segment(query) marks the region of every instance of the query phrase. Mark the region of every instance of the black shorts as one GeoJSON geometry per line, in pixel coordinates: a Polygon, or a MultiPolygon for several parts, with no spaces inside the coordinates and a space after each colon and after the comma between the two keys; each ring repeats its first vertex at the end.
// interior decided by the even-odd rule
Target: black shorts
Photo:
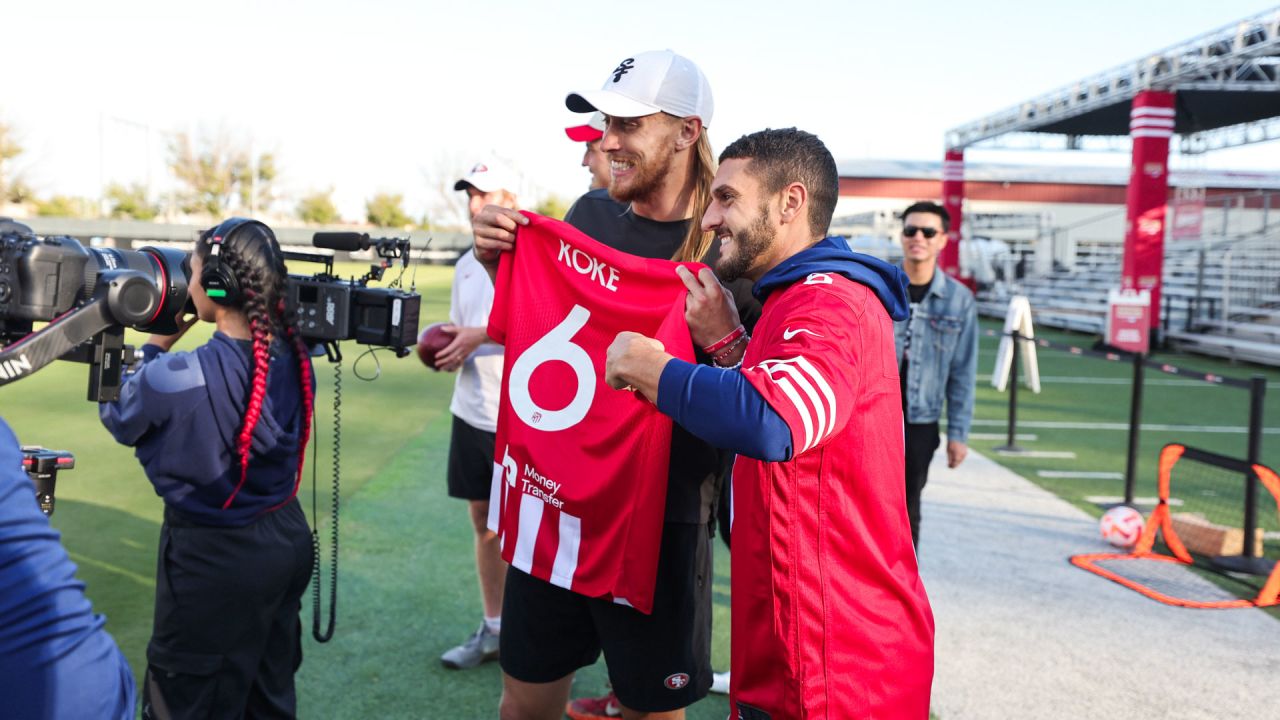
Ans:
{"type": "Polygon", "coordinates": [[[670,523],[664,525],[653,611],[651,616],[605,599],[588,598],[508,567],[503,604],[500,661],[504,672],[518,680],[531,683],[550,683],[595,662],[603,649],[613,689],[622,705],[641,712],[663,712],[684,708],[705,696],[710,689],[711,587],[711,538],[706,525],[670,523]]]}
{"type": "Polygon", "coordinates": [[[492,480],[496,434],[475,428],[454,415],[453,420],[447,472],[448,495],[452,497],[469,500],[489,500],[492,480]]]}

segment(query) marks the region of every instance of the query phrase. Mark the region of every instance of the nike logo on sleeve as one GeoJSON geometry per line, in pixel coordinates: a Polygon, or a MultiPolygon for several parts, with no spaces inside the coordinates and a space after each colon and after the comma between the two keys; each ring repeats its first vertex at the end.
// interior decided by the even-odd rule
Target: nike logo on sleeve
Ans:
{"type": "Polygon", "coordinates": [[[784,330],[783,335],[784,341],[789,341],[799,333],[807,333],[821,339],[823,336],[807,329],[802,328],[792,329],[788,327],[784,330]]]}

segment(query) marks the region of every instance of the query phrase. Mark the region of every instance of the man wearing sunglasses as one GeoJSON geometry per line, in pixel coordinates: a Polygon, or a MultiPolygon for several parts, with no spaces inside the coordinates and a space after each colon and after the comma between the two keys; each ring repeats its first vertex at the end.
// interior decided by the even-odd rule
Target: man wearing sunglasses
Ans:
{"type": "Polygon", "coordinates": [[[947,414],[947,466],[955,469],[967,455],[967,440],[974,407],[978,342],[975,299],[968,289],[938,269],[938,259],[947,242],[950,218],[946,210],[934,202],[923,201],[912,204],[903,214],[904,227],[901,239],[904,256],[902,266],[909,279],[910,318],[895,322],[895,343],[901,379],[905,429],[905,472],[907,505],[913,541],[918,547],[921,494],[927,479],[930,462],[940,443],[939,421],[945,399],[947,414]]]}

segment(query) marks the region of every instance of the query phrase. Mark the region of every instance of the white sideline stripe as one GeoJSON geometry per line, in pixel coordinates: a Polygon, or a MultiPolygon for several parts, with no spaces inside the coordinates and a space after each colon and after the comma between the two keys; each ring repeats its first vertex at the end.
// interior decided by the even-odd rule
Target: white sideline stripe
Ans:
{"type": "Polygon", "coordinates": [[[1067,471],[1037,470],[1037,476],[1045,478],[1076,479],[1124,479],[1123,473],[1108,471],[1100,471],[1096,472],[1086,471],[1067,471]]]}
{"type": "Polygon", "coordinates": [[[570,588],[576,569],[581,541],[581,520],[577,517],[561,511],[559,519],[559,535],[556,554],[549,581],[553,584],[568,589],[570,588]]]}
{"type": "MultiPolygon", "coordinates": [[[[1041,383],[1064,384],[1132,385],[1131,378],[1094,378],[1082,376],[1040,376],[1041,383]]],[[[1177,379],[1144,379],[1145,385],[1152,386],[1191,387],[1224,387],[1220,384],[1197,380],[1177,379]]],[[[990,374],[977,376],[977,381],[984,384],[990,382],[990,374]]]]}
{"type": "MultiPolygon", "coordinates": [[[[1087,502],[1099,505],[1119,504],[1124,502],[1123,496],[1085,496],[1083,499],[1087,502]]],[[[1159,501],[1159,497],[1135,497],[1133,501],[1135,505],[1153,506],[1157,505],[1159,501]]],[[[1181,506],[1184,504],[1182,499],[1178,498],[1170,498],[1168,502],[1169,506],[1181,506]]]]}
{"type": "MultiPolygon", "coordinates": [[[[1018,426],[1026,428],[1076,430],[1129,430],[1128,423],[1049,421],[1030,421],[1018,420],[1018,426]]],[[[1219,433],[1226,434],[1247,434],[1248,428],[1241,426],[1217,426],[1154,424],[1141,424],[1140,431],[1169,432],[1219,433]]],[[[979,419],[975,418],[971,424],[977,426],[1007,426],[1007,419],[979,419]]],[[[1280,428],[1264,428],[1260,431],[1266,435],[1280,435],[1280,428]]]]}
{"type": "Polygon", "coordinates": [[[516,543],[511,565],[531,575],[535,545],[543,514],[545,503],[540,499],[531,495],[521,493],[520,499],[519,520],[516,543]]]}
{"type": "MultiPolygon", "coordinates": [[[[1007,439],[1007,432],[1003,433],[970,433],[968,438],[978,440],[1003,440],[1007,439]]],[[[1015,440],[1035,441],[1038,440],[1038,435],[1031,433],[1015,433],[1015,440]]]]}
{"type": "Polygon", "coordinates": [[[997,449],[995,452],[1001,456],[1014,457],[1068,459],[1076,459],[1076,453],[1069,451],[1043,451],[1023,450],[1013,451],[997,449]]]}

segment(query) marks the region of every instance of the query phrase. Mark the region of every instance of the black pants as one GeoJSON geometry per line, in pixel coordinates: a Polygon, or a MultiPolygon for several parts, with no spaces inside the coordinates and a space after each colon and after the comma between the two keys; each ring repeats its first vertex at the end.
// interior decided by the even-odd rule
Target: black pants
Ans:
{"type": "Polygon", "coordinates": [[[191,525],[167,509],[159,546],[153,634],[147,649],[148,666],[143,691],[143,718],[291,718],[296,716],[294,675],[301,663],[300,599],[311,576],[314,551],[306,519],[296,499],[240,529],[191,525]]]}
{"type": "Polygon", "coordinates": [[[938,422],[923,424],[905,424],[905,474],[907,507],[913,542],[917,547],[919,541],[920,507],[922,490],[927,482],[929,466],[932,458],[940,443],[939,427],[938,422]]]}

